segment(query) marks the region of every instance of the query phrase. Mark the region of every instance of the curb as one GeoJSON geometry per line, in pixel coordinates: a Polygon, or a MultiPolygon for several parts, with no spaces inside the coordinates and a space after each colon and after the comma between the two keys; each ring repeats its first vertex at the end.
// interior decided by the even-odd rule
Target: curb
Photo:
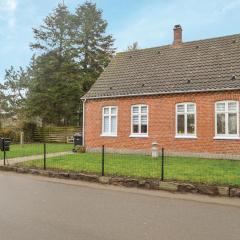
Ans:
{"type": "Polygon", "coordinates": [[[10,171],[23,174],[31,174],[48,177],[55,178],[77,180],[79,180],[104,184],[128,187],[135,188],[147,189],[152,190],[161,190],[173,192],[190,193],[194,193],[215,196],[236,197],[240,198],[240,188],[222,186],[218,186],[198,184],[185,183],[175,182],[168,182],[157,180],[147,179],[146,180],[126,177],[115,177],[101,176],[93,174],[76,173],[60,172],[49,170],[32,169],[19,167],[7,166],[0,166],[0,170],[5,171],[10,171]]]}

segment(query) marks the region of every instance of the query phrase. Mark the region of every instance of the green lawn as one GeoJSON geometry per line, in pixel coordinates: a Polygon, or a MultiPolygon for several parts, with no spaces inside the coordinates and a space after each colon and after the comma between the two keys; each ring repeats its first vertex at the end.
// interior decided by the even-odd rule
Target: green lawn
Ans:
{"type": "MultiPolygon", "coordinates": [[[[164,176],[165,180],[171,180],[184,181],[198,183],[203,183],[223,185],[235,185],[240,186],[240,161],[228,160],[217,160],[196,158],[178,157],[166,157],[165,160],[164,176]]],[[[161,176],[161,159],[152,159],[151,156],[133,155],[109,154],[105,154],[105,173],[108,175],[137,177],[142,178],[155,178],[159,179],[161,176]]],[[[47,159],[47,169],[54,169],[66,171],[83,172],[101,174],[101,154],[95,153],[86,153],[82,154],[75,154],[47,159]]],[[[26,167],[32,167],[43,168],[43,160],[36,160],[34,161],[30,161],[20,164],[26,167]]]]}
{"type": "MultiPolygon", "coordinates": [[[[44,149],[43,144],[36,143],[33,144],[23,144],[25,145],[16,144],[10,145],[10,151],[6,152],[7,159],[18,157],[28,156],[42,154],[44,149]]],[[[71,144],[51,143],[47,143],[46,146],[47,153],[53,153],[58,152],[71,151],[73,147],[73,145],[71,144]]],[[[0,159],[3,159],[3,152],[1,152],[0,155],[0,159]]]]}

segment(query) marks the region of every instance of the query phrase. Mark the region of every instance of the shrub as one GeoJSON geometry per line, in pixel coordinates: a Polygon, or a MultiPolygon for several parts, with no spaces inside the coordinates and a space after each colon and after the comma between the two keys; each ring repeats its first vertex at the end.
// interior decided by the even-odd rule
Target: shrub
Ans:
{"type": "Polygon", "coordinates": [[[9,138],[11,139],[11,142],[16,143],[16,142],[20,142],[20,129],[14,128],[2,128],[4,129],[0,129],[0,137],[9,138]]]}
{"type": "Polygon", "coordinates": [[[34,132],[36,131],[37,127],[36,123],[28,122],[24,122],[22,128],[23,133],[24,131],[24,141],[27,142],[33,142],[34,140],[34,132]]]}

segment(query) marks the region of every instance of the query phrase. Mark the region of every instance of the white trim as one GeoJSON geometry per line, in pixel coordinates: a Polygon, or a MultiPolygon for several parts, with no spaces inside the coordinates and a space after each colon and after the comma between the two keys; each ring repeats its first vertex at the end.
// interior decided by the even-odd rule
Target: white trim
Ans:
{"type": "Polygon", "coordinates": [[[212,139],[219,140],[240,140],[240,137],[238,136],[216,136],[212,139]]]}
{"type": "Polygon", "coordinates": [[[195,135],[175,135],[175,138],[180,139],[197,139],[197,136],[195,135]]]}
{"type": "Polygon", "coordinates": [[[117,134],[102,134],[99,136],[104,137],[117,137],[117,134]]]}
{"type": "Polygon", "coordinates": [[[215,119],[215,135],[213,139],[220,139],[218,140],[224,139],[228,140],[235,139],[240,139],[239,130],[239,101],[235,100],[223,100],[215,102],[215,107],[214,111],[215,119]],[[233,102],[237,104],[237,111],[233,111],[232,113],[235,113],[237,114],[237,134],[229,134],[228,131],[228,121],[229,113],[231,113],[231,112],[228,111],[228,103],[231,103],[229,102],[233,102]],[[217,131],[217,114],[222,114],[220,113],[225,114],[225,134],[218,134],[217,131]],[[225,110],[221,112],[222,111],[217,111],[217,104],[219,103],[224,103],[225,105],[225,110]]]}
{"type": "Polygon", "coordinates": [[[132,138],[148,138],[149,137],[148,134],[139,134],[135,133],[137,134],[130,134],[129,137],[132,138]]]}
{"type": "Polygon", "coordinates": [[[149,112],[148,105],[144,104],[136,104],[131,106],[131,133],[129,137],[148,137],[149,127],[149,112]],[[133,133],[133,108],[136,107],[140,108],[140,113],[138,113],[138,116],[147,115],[147,133],[140,133],[141,129],[141,118],[139,118],[139,133],[133,133]],[[145,114],[141,114],[141,107],[147,107],[147,113],[145,114]]]}
{"type": "Polygon", "coordinates": [[[118,127],[118,107],[116,106],[105,106],[103,107],[102,108],[102,130],[100,136],[105,137],[117,137],[118,127]],[[109,117],[109,131],[108,133],[104,132],[104,117],[107,116],[109,117]],[[111,119],[112,117],[116,117],[116,132],[112,133],[111,130],[111,119]],[[116,114],[112,114],[111,112],[112,108],[115,108],[116,110],[116,114]],[[104,114],[104,109],[109,109],[109,114],[104,114]]]}
{"type": "Polygon", "coordinates": [[[197,110],[196,103],[194,102],[180,102],[182,103],[177,103],[175,106],[175,138],[179,138],[188,139],[186,138],[192,139],[197,138],[197,110]],[[187,131],[187,114],[195,114],[194,115],[194,134],[188,134],[187,131]],[[178,134],[178,122],[177,124],[178,119],[178,115],[184,115],[184,133],[180,134],[179,132],[178,134]],[[191,112],[188,113],[187,110],[187,105],[189,104],[193,104],[194,106],[194,112],[191,113],[191,112]],[[184,112],[178,114],[178,113],[177,109],[179,105],[184,105],[184,112]]]}
{"type": "Polygon", "coordinates": [[[84,99],[83,102],[83,117],[82,122],[83,120],[82,131],[82,145],[85,146],[85,105],[86,99],[84,99]]]}

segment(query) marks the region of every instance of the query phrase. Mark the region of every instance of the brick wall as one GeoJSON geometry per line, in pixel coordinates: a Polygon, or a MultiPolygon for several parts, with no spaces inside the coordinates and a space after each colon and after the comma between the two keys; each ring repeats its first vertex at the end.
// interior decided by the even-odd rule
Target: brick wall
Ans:
{"type": "Polygon", "coordinates": [[[117,98],[96,100],[88,100],[85,105],[85,144],[87,148],[97,148],[104,144],[109,148],[123,150],[150,150],[152,142],[156,141],[160,147],[164,147],[168,152],[189,153],[201,153],[234,154],[240,154],[240,140],[214,140],[215,132],[215,102],[223,100],[236,100],[240,101],[240,91],[227,91],[225,92],[214,92],[204,93],[182,94],[140,97],[117,98]],[[197,139],[175,139],[175,105],[182,102],[196,102],[196,117],[197,123],[196,127],[197,139]],[[145,138],[133,138],[129,137],[131,130],[131,106],[137,104],[147,104],[149,109],[149,137],[145,138]],[[102,106],[118,106],[118,137],[101,137],[102,125],[102,106]]]}

